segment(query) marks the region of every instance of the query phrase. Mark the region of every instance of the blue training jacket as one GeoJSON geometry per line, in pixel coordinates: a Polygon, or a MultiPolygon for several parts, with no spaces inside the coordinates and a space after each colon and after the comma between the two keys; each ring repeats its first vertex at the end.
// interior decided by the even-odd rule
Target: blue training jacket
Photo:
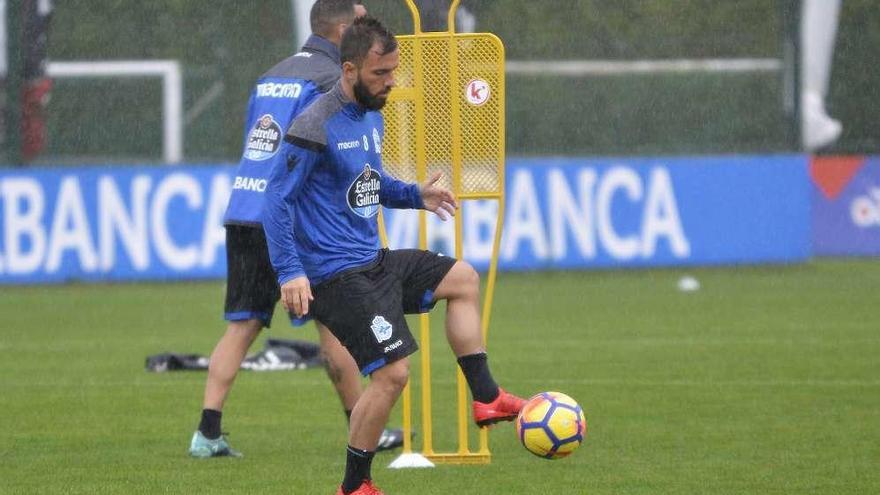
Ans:
{"type": "Polygon", "coordinates": [[[329,41],[313,34],[304,45],[301,51],[282,61],[259,78],[250,96],[246,121],[243,151],[236,173],[229,202],[224,219],[224,224],[234,224],[260,226],[263,198],[271,166],[271,160],[280,150],[284,135],[292,120],[321,94],[330,90],[341,75],[340,53],[337,47],[329,41]]]}
{"type": "Polygon", "coordinates": [[[313,286],[344,270],[374,262],[380,247],[377,220],[379,205],[395,208],[424,208],[418,185],[402,182],[386,174],[381,165],[381,147],[384,134],[383,119],[379,112],[369,111],[347,99],[338,82],[332,90],[322,96],[293,122],[278,157],[274,158],[265,200],[263,222],[272,263],[280,284],[306,274],[313,286]]]}

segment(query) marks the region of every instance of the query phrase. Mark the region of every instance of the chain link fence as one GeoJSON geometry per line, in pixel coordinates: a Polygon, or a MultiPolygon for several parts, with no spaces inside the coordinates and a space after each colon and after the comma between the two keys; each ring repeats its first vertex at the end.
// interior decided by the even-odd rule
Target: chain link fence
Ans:
{"type": "MultiPolygon", "coordinates": [[[[462,0],[476,31],[496,33],[505,43],[507,60],[507,151],[513,155],[603,155],[751,153],[797,151],[790,117],[785,111],[784,41],[794,25],[787,17],[797,10],[793,0],[599,1],[462,0]],[[635,67],[635,61],[698,62],[709,60],[754,60],[754,70],[601,70],[610,67],[635,67]]],[[[235,1],[154,0],[146,3],[115,0],[57,2],[47,46],[50,61],[177,60],[182,70],[183,161],[237,161],[241,149],[244,112],[253,80],[296,48],[291,0],[235,1]]],[[[47,147],[35,163],[163,161],[163,85],[156,77],[137,77],[56,79],[47,108],[47,147]]],[[[828,101],[829,113],[843,122],[844,132],[830,152],[878,152],[880,141],[873,121],[880,110],[880,69],[875,63],[880,45],[880,12],[871,0],[848,0],[843,3],[828,101]]],[[[364,0],[368,9],[403,35],[412,31],[409,13],[401,0],[364,0]]]]}

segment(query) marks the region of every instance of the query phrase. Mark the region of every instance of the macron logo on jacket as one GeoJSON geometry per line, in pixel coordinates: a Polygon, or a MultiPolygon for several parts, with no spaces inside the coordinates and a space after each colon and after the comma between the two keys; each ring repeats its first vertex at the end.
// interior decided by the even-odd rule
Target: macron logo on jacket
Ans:
{"type": "Polygon", "coordinates": [[[272,161],[279,154],[285,133],[293,120],[321,94],[329,90],[337,81],[341,73],[338,48],[328,40],[312,35],[300,52],[283,60],[260,77],[252,91],[247,114],[243,151],[236,173],[229,202],[224,220],[225,224],[261,225],[261,213],[267,181],[272,161]]]}

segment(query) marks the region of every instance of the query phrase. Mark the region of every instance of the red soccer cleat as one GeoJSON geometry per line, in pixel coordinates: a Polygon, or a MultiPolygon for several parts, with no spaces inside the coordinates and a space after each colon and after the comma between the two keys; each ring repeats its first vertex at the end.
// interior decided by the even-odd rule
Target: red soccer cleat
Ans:
{"type": "Polygon", "coordinates": [[[511,394],[499,387],[499,394],[497,398],[490,403],[484,403],[477,401],[473,401],[473,413],[476,424],[481,427],[486,426],[502,421],[511,421],[515,419],[527,401],[526,400],[511,394]]]}
{"type": "MultiPolygon", "coordinates": [[[[373,481],[368,479],[363,481],[361,485],[353,492],[349,495],[385,495],[371,482],[373,481]]],[[[340,486],[336,494],[337,495],[345,495],[343,491],[342,486],[340,486]]]]}

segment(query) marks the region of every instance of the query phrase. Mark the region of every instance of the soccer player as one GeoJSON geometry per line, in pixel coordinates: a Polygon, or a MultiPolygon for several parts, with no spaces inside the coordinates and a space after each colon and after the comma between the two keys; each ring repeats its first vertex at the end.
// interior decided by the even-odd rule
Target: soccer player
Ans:
{"type": "Polygon", "coordinates": [[[447,301],[446,336],[471,389],[474,421],[481,426],[514,419],[526,401],[499,388],[489,370],[480,327],[479,274],[467,263],[427,251],[380,249],[376,216],[380,207],[427,209],[443,217],[454,214],[457,207],[454,194],[438,185],[439,173],[421,185],[405,183],[387,175],[382,169],[381,152],[384,130],[381,109],[395,83],[393,73],[399,62],[399,51],[394,36],[374,18],[362,17],[346,30],[341,41],[342,79],[294,121],[273,164],[266,193],[263,221],[272,262],[277,273],[283,305],[298,316],[309,314],[330,329],[354,357],[362,373],[372,378],[352,411],[345,475],[338,494],[382,494],[371,481],[371,464],[382,429],[409,376],[409,356],[418,349],[403,314],[428,312],[440,298],[447,301]]]}
{"type": "MultiPolygon", "coordinates": [[[[211,356],[205,389],[201,421],[191,440],[190,453],[194,457],[238,456],[221,433],[221,411],[245,355],[262,328],[270,325],[274,307],[279,298],[279,289],[270,262],[260,218],[266,181],[272,157],[278,153],[284,133],[293,119],[320,94],[329,90],[340,77],[339,44],[343,30],[366,11],[358,0],[317,0],[310,12],[312,34],[300,52],[280,62],[258,80],[250,98],[243,155],[238,168],[225,218],[228,276],[224,317],[229,321],[226,332],[217,344],[211,356]]],[[[352,356],[325,327],[318,325],[322,351],[328,374],[336,389],[348,416],[362,393],[361,377],[352,356]]],[[[380,450],[402,446],[403,434],[399,428],[382,431],[380,450]]]]}

